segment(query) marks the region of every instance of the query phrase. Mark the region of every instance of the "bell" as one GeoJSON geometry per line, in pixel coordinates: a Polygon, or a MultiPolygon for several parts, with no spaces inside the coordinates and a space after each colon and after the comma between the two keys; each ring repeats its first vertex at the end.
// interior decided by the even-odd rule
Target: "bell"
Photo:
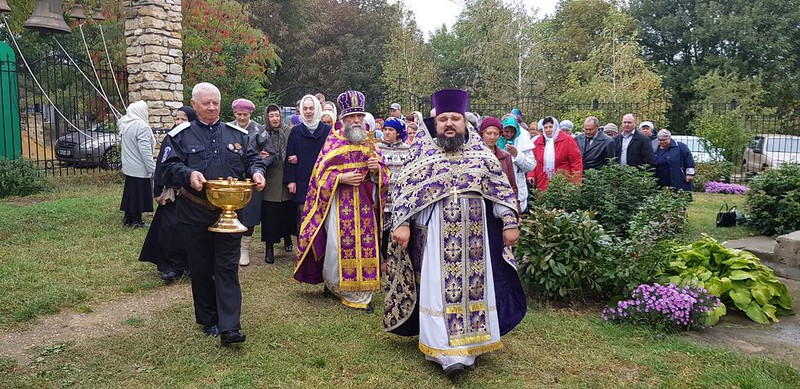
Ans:
{"type": "Polygon", "coordinates": [[[26,28],[45,33],[69,33],[72,31],[64,19],[61,1],[57,0],[35,0],[34,9],[32,15],[22,24],[26,28]]]}
{"type": "Polygon", "coordinates": [[[0,12],[10,12],[11,10],[11,9],[8,4],[7,0],[0,0],[0,12]]]}
{"type": "Polygon", "coordinates": [[[102,10],[100,9],[98,9],[93,13],[92,18],[93,20],[97,21],[101,21],[106,19],[106,18],[103,14],[102,10]]]}
{"type": "Polygon", "coordinates": [[[78,4],[74,4],[71,9],[69,16],[70,17],[76,19],[83,20],[87,19],[85,12],[85,7],[82,5],[78,4]]]}

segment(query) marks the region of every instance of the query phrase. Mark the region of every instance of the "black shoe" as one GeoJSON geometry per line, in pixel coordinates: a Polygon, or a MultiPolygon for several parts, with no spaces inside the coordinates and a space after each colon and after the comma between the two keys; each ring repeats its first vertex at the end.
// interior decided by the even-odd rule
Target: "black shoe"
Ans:
{"type": "Polygon", "coordinates": [[[374,313],[374,309],[371,303],[369,303],[365,309],[365,313],[370,314],[374,313]]]}
{"type": "Polygon", "coordinates": [[[139,222],[134,222],[130,224],[131,227],[135,229],[138,228],[147,228],[151,225],[148,223],[146,223],[142,221],[137,221],[139,222]]]}
{"type": "Polygon", "coordinates": [[[219,336],[219,331],[217,325],[204,325],[203,329],[203,333],[208,336],[215,337],[219,336]]]}
{"type": "Polygon", "coordinates": [[[465,371],[465,367],[463,364],[459,363],[454,363],[456,364],[451,365],[444,369],[444,373],[447,377],[452,378],[453,378],[459,375],[465,371]]]}
{"type": "Polygon", "coordinates": [[[285,237],[284,240],[284,250],[288,253],[292,253],[293,251],[293,246],[291,238],[286,239],[285,237]]]}
{"type": "Polygon", "coordinates": [[[326,287],[328,286],[324,286],[323,295],[324,298],[331,298],[332,296],[332,292],[326,287]]]}
{"type": "Polygon", "coordinates": [[[275,262],[273,245],[271,244],[267,244],[266,249],[265,262],[269,264],[273,264],[275,262]]]}
{"type": "Polygon", "coordinates": [[[240,343],[245,342],[246,336],[238,330],[233,330],[229,331],[225,331],[220,334],[221,346],[228,346],[234,343],[240,343]]]}
{"type": "Polygon", "coordinates": [[[161,275],[161,279],[167,282],[168,283],[173,281],[181,277],[181,272],[171,271],[165,273],[161,275]]]}

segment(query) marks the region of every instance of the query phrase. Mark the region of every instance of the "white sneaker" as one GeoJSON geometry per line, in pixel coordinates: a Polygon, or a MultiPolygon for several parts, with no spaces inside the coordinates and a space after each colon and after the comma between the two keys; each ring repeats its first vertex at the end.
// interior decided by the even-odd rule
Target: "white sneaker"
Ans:
{"type": "Polygon", "coordinates": [[[249,247],[252,240],[252,236],[243,236],[241,240],[241,250],[239,262],[239,266],[246,266],[250,264],[249,251],[249,247]]]}

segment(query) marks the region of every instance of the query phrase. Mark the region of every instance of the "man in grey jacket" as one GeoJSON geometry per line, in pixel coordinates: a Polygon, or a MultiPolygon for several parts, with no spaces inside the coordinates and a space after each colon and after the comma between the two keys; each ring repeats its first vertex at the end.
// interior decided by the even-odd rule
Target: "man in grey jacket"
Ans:
{"type": "Polygon", "coordinates": [[[593,116],[588,116],[583,123],[584,132],[577,136],[576,140],[583,159],[583,170],[592,169],[598,169],[606,165],[615,156],[614,145],[614,140],[603,132],[599,131],[599,122],[597,118],[593,116]]]}

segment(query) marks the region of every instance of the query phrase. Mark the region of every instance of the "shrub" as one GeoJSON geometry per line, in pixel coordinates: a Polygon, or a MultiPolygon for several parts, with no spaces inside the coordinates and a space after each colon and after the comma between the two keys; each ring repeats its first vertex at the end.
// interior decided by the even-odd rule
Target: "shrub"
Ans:
{"type": "Polygon", "coordinates": [[[596,282],[597,274],[597,264],[605,262],[606,249],[611,246],[611,238],[596,221],[591,218],[588,212],[565,212],[558,210],[548,210],[537,207],[531,210],[529,216],[522,221],[520,236],[516,251],[520,275],[524,283],[537,294],[548,299],[557,299],[572,300],[601,292],[601,286],[596,282]]]}
{"type": "Polygon", "coordinates": [[[49,190],[50,186],[36,168],[34,164],[29,161],[23,159],[9,160],[4,158],[0,158],[0,198],[11,196],[25,196],[49,190]]]}
{"type": "Polygon", "coordinates": [[[731,110],[718,112],[708,109],[702,112],[688,125],[695,135],[704,139],[708,149],[718,149],[725,160],[732,163],[740,161],[742,153],[754,134],[747,127],[741,110],[731,110]]]}
{"type": "Polygon", "coordinates": [[[635,239],[615,240],[615,244],[607,249],[604,262],[598,265],[598,274],[596,281],[601,287],[603,291],[603,297],[618,298],[628,294],[640,284],[653,282],[668,264],[674,244],[674,242],[666,240],[652,242],[635,239]]]}
{"type": "Polygon", "coordinates": [[[638,211],[629,223],[630,235],[638,240],[653,242],[663,239],[672,239],[683,230],[687,222],[687,207],[690,200],[690,194],[685,192],[673,192],[670,188],[665,188],[651,196],[638,207],[638,211]]]}
{"type": "Polygon", "coordinates": [[[569,180],[567,176],[560,174],[554,174],[550,181],[547,190],[543,192],[539,192],[532,190],[530,192],[529,204],[536,204],[545,209],[560,209],[569,212],[573,212],[587,208],[581,193],[581,186],[569,180]]]}
{"type": "Polygon", "coordinates": [[[678,248],[674,251],[672,260],[661,279],[662,282],[674,283],[681,286],[694,285],[708,289],[709,293],[719,297],[722,301],[719,307],[710,315],[708,324],[715,324],[726,312],[726,307],[732,304],[747,315],[750,319],[759,323],[766,324],[771,320],[778,322],[777,316],[784,313],[792,313],[792,298],[785,285],[776,278],[772,270],[760,263],[759,259],[749,252],[727,248],[705,234],[704,239],[678,248]]]}
{"type": "Polygon", "coordinates": [[[703,288],[688,285],[681,288],[672,283],[666,286],[656,283],[651,285],[645,284],[638,286],[633,292],[630,299],[618,302],[616,306],[603,309],[602,316],[604,320],[637,324],[645,324],[667,332],[672,332],[682,329],[688,329],[704,325],[710,313],[719,306],[720,302],[718,298],[710,294],[703,288]]]}
{"type": "Polygon", "coordinates": [[[719,182],[728,182],[734,169],[733,163],[729,162],[712,162],[708,163],[697,163],[695,167],[696,172],[694,180],[694,190],[697,192],[705,192],[707,183],[712,181],[719,182]]]}
{"type": "Polygon", "coordinates": [[[590,169],[585,172],[581,192],[585,208],[596,212],[596,217],[605,230],[613,232],[623,237],[628,235],[630,217],[637,214],[639,206],[647,201],[654,193],[656,184],[652,174],[639,168],[613,163],[599,169],[590,169]]]}
{"type": "Polygon", "coordinates": [[[746,202],[749,213],[748,224],[759,233],[765,235],[782,235],[800,229],[800,165],[794,164],[785,164],[777,169],[768,169],[751,180],[750,189],[747,195],[746,202]]]}
{"type": "Polygon", "coordinates": [[[749,190],[749,188],[743,185],[725,183],[710,181],[706,184],[705,191],[707,193],[713,193],[732,194],[745,195],[749,190]]]}

